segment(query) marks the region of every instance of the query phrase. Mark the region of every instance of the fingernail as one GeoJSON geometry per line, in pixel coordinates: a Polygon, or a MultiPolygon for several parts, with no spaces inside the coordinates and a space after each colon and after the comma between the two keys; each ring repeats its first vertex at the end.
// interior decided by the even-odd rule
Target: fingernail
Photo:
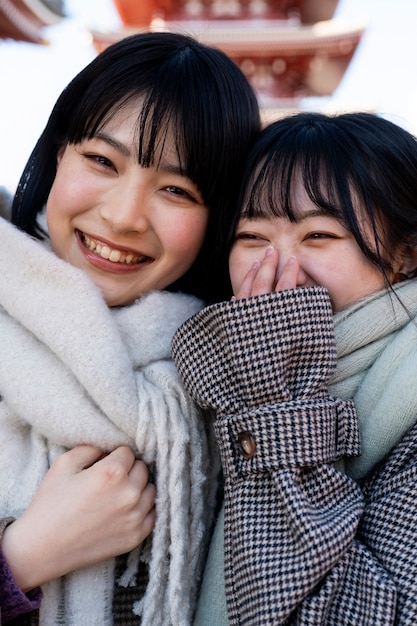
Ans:
{"type": "Polygon", "coordinates": [[[251,269],[258,269],[260,266],[260,262],[261,261],[257,260],[253,262],[251,269]]]}
{"type": "Polygon", "coordinates": [[[296,257],[292,256],[290,257],[289,258],[287,264],[290,265],[294,265],[296,262],[296,257]]]}
{"type": "Polygon", "coordinates": [[[265,257],[271,256],[273,254],[274,250],[273,246],[269,246],[266,248],[265,257]]]}

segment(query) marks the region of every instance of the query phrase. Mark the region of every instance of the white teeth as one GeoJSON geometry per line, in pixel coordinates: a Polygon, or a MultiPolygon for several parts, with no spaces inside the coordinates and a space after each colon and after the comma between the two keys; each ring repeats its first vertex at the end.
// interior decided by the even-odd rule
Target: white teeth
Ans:
{"type": "Polygon", "coordinates": [[[112,251],[108,246],[104,246],[101,248],[100,255],[101,257],[107,259],[109,259],[110,256],[112,251]]]}
{"type": "Polygon", "coordinates": [[[82,234],[82,239],[84,244],[88,249],[104,258],[116,263],[131,264],[135,264],[147,259],[147,257],[143,257],[141,258],[131,253],[126,254],[126,253],[116,249],[111,249],[108,245],[103,245],[91,239],[86,235],[82,234]]]}

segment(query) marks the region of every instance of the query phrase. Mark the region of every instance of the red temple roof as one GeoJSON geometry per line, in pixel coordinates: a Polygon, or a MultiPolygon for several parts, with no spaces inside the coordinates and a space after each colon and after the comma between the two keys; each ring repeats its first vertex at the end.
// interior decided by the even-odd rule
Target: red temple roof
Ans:
{"type": "Polygon", "coordinates": [[[43,28],[51,25],[59,21],[64,17],[63,6],[61,0],[1,0],[0,5],[0,39],[11,39],[33,43],[44,43],[44,38],[42,32],[43,28]]]}

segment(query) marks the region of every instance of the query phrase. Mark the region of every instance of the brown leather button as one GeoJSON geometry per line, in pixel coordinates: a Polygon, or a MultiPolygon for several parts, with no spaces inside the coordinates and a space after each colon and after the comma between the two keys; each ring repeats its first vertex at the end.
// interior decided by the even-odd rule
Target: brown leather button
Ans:
{"type": "Polygon", "coordinates": [[[239,433],[238,437],[239,449],[244,458],[249,459],[253,458],[256,452],[256,443],[254,438],[250,432],[245,431],[240,433],[239,433]]]}

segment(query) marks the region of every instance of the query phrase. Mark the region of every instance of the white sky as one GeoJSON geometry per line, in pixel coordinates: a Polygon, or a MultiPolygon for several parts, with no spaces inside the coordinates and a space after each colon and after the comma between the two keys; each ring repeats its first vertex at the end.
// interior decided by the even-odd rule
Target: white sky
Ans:
{"type": "MultiPolygon", "coordinates": [[[[49,47],[0,40],[0,183],[13,191],[29,155],[46,122],[55,101],[62,90],[78,71],[94,58],[96,54],[87,28],[110,29],[117,28],[121,23],[111,0],[67,0],[65,9],[70,17],[48,31],[49,47]]],[[[415,69],[417,57],[417,0],[345,0],[340,0],[335,16],[355,23],[364,19],[368,24],[366,32],[340,85],[331,98],[304,101],[303,108],[340,109],[372,109],[417,134],[417,73],[415,69]]]]}

